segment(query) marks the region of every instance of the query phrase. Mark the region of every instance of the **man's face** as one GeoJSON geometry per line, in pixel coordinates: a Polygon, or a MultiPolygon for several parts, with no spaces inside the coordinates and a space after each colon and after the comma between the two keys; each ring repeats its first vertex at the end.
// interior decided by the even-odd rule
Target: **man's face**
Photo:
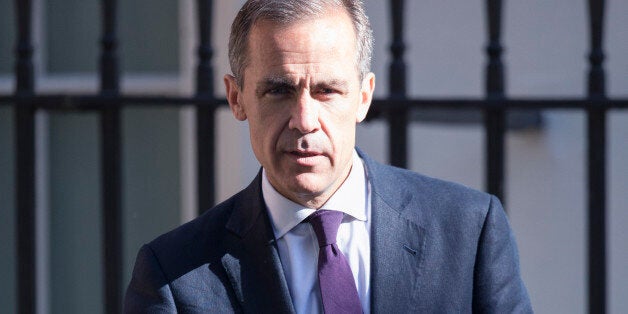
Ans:
{"type": "Polygon", "coordinates": [[[269,181],[278,192],[297,203],[314,208],[320,207],[331,197],[346,178],[351,168],[355,137],[356,124],[365,118],[370,104],[374,87],[374,75],[370,72],[361,82],[356,64],[356,36],[350,20],[344,11],[334,10],[320,18],[306,19],[288,26],[283,26],[265,21],[258,22],[253,27],[249,36],[249,48],[248,64],[244,71],[243,86],[238,87],[234,77],[227,75],[225,79],[228,100],[236,120],[248,120],[253,153],[266,171],[269,181]]]}

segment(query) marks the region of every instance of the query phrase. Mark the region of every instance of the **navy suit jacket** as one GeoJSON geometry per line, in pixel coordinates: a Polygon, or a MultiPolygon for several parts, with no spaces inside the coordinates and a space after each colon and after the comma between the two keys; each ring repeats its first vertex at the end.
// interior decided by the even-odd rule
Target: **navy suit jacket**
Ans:
{"type": "MultiPolygon", "coordinates": [[[[372,188],[371,259],[371,311],[375,313],[532,313],[529,299],[520,275],[516,244],[504,212],[496,197],[458,185],[430,178],[405,170],[380,164],[359,152],[364,161],[372,188]]],[[[125,296],[124,313],[228,313],[233,312],[256,313],[290,313],[294,310],[261,190],[261,174],[247,188],[193,220],[143,246],[139,251],[132,277],[125,296]]]]}

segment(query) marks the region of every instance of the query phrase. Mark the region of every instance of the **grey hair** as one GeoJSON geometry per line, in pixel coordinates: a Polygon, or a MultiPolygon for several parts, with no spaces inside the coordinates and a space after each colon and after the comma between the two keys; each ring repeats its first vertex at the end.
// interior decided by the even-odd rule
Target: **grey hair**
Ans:
{"type": "Polygon", "coordinates": [[[258,21],[269,21],[283,25],[288,25],[308,17],[321,17],[330,8],[343,8],[349,16],[353,24],[356,35],[357,48],[356,65],[360,75],[360,81],[370,72],[373,47],[373,33],[362,0],[248,0],[243,6],[232,23],[228,49],[229,60],[231,69],[239,86],[243,87],[243,78],[249,55],[248,38],[252,28],[258,21]]]}

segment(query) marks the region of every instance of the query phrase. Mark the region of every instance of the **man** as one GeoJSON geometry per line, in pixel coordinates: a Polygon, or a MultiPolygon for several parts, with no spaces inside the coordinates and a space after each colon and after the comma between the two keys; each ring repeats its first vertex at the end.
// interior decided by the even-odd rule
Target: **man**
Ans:
{"type": "Polygon", "coordinates": [[[346,312],[383,313],[514,313],[532,312],[527,293],[520,277],[516,245],[503,210],[495,197],[454,184],[425,177],[408,171],[379,164],[354,147],[356,125],[365,118],[371,101],[375,83],[374,74],[369,71],[372,46],[372,34],[361,0],[249,0],[233,22],[229,47],[229,56],[233,75],[225,75],[227,100],[236,119],[249,122],[252,149],[263,169],[246,189],[192,221],[141,247],[125,300],[125,312],[134,313],[180,312],[185,313],[235,312],[258,313],[342,313],[346,312]],[[331,229],[328,217],[333,217],[335,224],[331,229]]]}

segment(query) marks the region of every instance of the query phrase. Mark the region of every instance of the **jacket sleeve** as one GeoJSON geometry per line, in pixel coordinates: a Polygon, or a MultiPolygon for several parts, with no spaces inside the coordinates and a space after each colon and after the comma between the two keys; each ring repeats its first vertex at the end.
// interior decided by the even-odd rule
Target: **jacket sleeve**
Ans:
{"type": "Polygon", "coordinates": [[[144,245],[139,251],[134,268],[132,278],[126,292],[123,309],[123,313],[176,313],[176,309],[171,291],[167,280],[153,251],[148,245],[144,245]]]}
{"type": "Polygon", "coordinates": [[[474,273],[473,306],[473,313],[529,313],[533,312],[527,292],[520,275],[518,252],[513,233],[509,225],[507,218],[499,200],[491,195],[490,205],[482,229],[479,240],[474,273]]]}

